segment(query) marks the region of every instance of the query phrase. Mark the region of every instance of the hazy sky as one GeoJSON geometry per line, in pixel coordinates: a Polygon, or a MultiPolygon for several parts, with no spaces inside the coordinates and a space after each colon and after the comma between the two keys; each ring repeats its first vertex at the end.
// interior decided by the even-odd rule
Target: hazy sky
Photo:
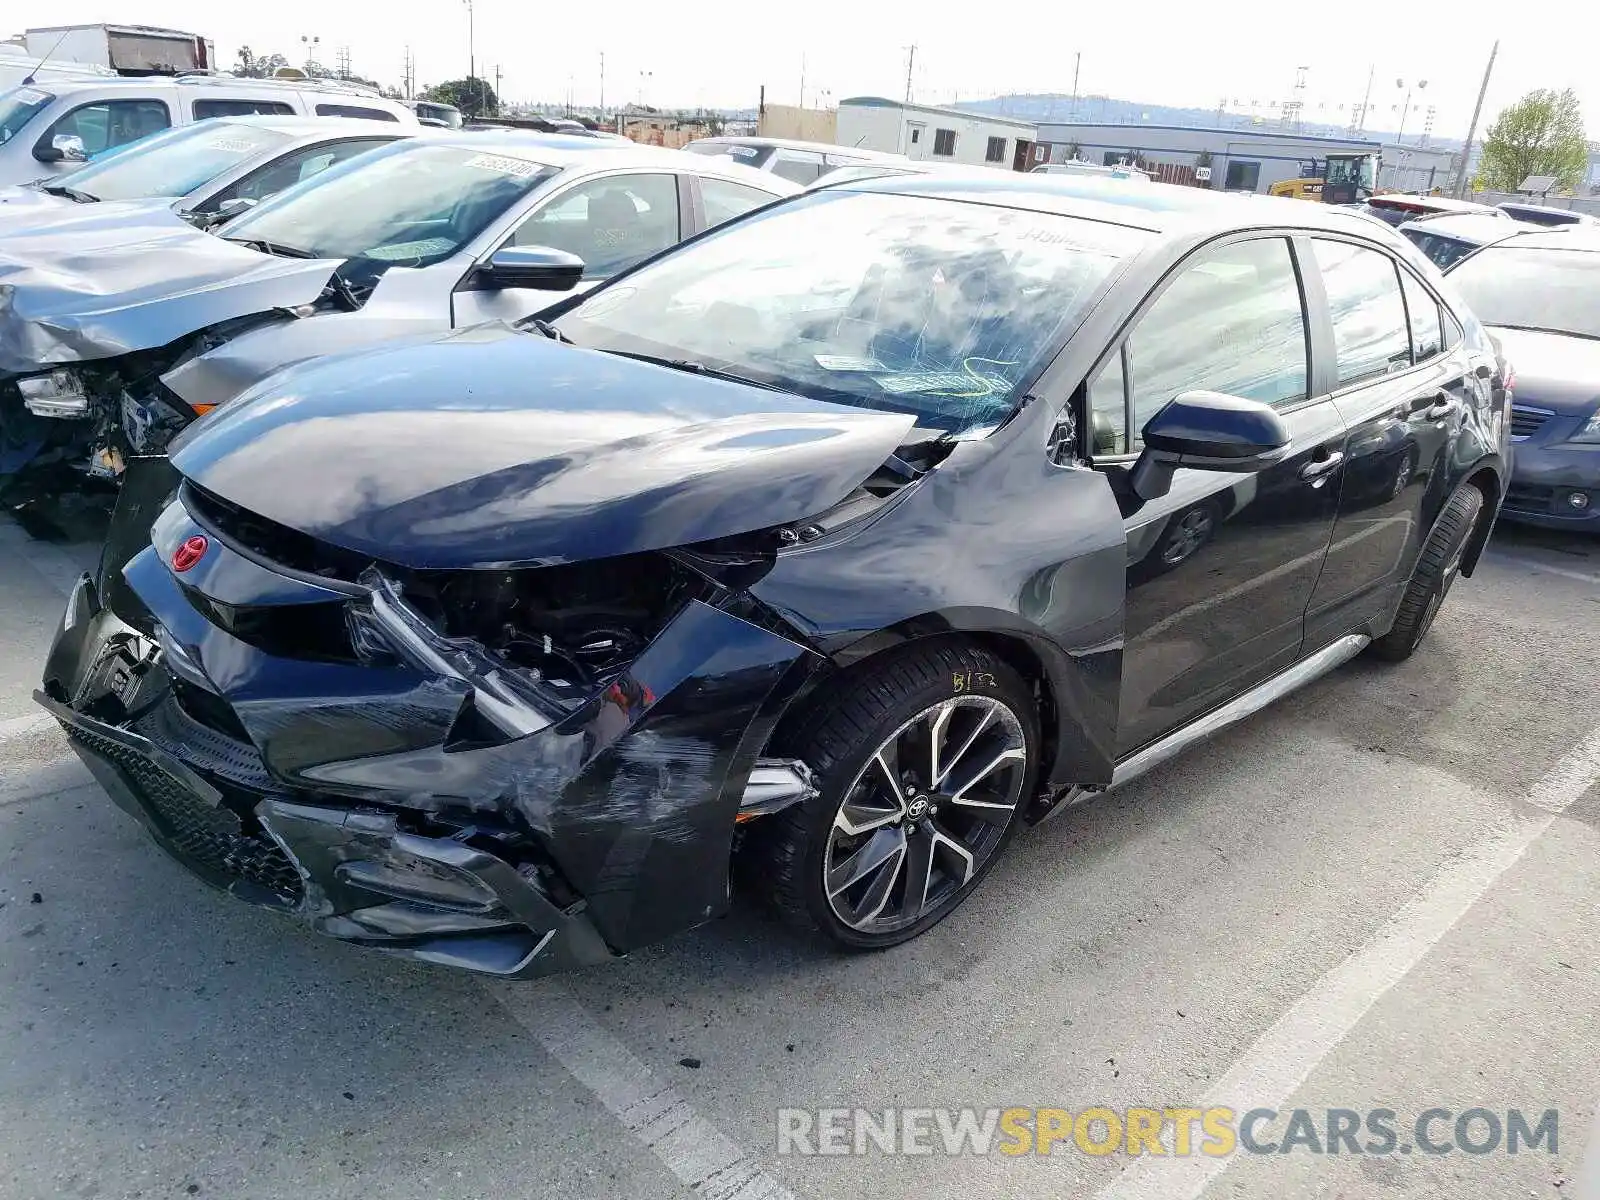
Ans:
{"type": "MultiPolygon", "coordinates": [[[[1436,106],[1435,134],[1463,137],[1491,42],[1503,37],[1484,117],[1533,87],[1575,88],[1584,104],[1590,137],[1600,139],[1600,59],[1587,10],[1570,0],[1540,6],[1537,20],[1511,20],[1518,10],[1501,0],[1391,6],[1226,0],[1208,4],[1150,0],[1144,3],[1072,6],[1029,0],[872,5],[861,0],[758,4],[705,0],[690,6],[623,0],[586,4],[475,0],[477,62],[487,78],[499,64],[507,99],[597,102],[604,50],[606,105],[639,99],[657,105],[753,106],[764,83],[769,101],[794,104],[801,96],[802,58],[807,102],[863,94],[904,95],[908,44],[916,43],[914,97],[935,104],[1013,91],[1072,91],[1074,55],[1083,54],[1079,91],[1147,101],[1215,107],[1222,99],[1264,102],[1291,97],[1297,67],[1306,66],[1305,117],[1339,123],[1366,92],[1369,69],[1375,70],[1368,128],[1395,128],[1405,92],[1396,79],[1414,83],[1406,133],[1421,133],[1427,106],[1436,106]]],[[[318,36],[330,65],[336,47],[348,44],[356,73],[398,83],[408,43],[420,85],[465,74],[469,55],[466,0],[437,0],[425,6],[360,0],[247,0],[5,0],[0,34],[48,24],[133,20],[206,34],[227,59],[244,43],[260,53],[279,51],[298,63],[301,36],[318,36]]]]}

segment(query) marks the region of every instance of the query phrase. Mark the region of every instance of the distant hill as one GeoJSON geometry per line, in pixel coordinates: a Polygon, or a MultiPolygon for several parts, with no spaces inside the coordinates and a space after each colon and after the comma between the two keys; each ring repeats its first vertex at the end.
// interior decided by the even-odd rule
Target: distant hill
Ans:
{"type": "MultiPolygon", "coordinates": [[[[1248,115],[1219,111],[1215,108],[1182,107],[1123,100],[1097,95],[1078,96],[1075,110],[1071,95],[1045,94],[1010,94],[984,100],[958,102],[954,107],[978,113],[1008,116],[1038,123],[1065,122],[1129,125],[1160,125],[1223,129],[1248,129],[1267,131],[1284,128],[1277,118],[1264,118],[1256,125],[1248,115]]],[[[1311,136],[1350,137],[1347,125],[1304,120],[1297,131],[1311,136]]],[[[1461,140],[1434,136],[1429,139],[1428,148],[1459,149],[1461,140]]],[[[1358,135],[1363,140],[1393,142],[1394,132],[1367,130],[1358,135]]],[[[1414,145],[1417,130],[1408,135],[1414,145]]]]}

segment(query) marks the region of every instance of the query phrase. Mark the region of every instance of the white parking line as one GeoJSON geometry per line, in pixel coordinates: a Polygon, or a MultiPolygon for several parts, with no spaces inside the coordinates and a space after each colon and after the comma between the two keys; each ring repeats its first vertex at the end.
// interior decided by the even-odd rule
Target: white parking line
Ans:
{"type": "MultiPolygon", "coordinates": [[[[1445,866],[1360,949],[1328,972],[1246,1050],[1201,1102],[1202,1107],[1227,1106],[1239,1113],[1255,1107],[1275,1107],[1287,1099],[1389,989],[1401,980],[1556,819],[1558,815],[1600,779],[1600,727],[1596,728],[1534,785],[1526,800],[1541,814],[1514,818],[1504,829],[1476,843],[1445,866]]],[[[1149,1157],[1137,1159],[1096,1195],[1095,1200],[1196,1200],[1231,1160],[1197,1155],[1190,1157],[1149,1157]]]]}
{"type": "Polygon", "coordinates": [[[1490,549],[1484,556],[1486,561],[1520,567],[1539,573],[1545,573],[1594,585],[1600,585],[1600,574],[1593,574],[1553,565],[1537,560],[1490,549]]]}
{"type": "Polygon", "coordinates": [[[631,1133],[651,1151],[675,1177],[698,1196],[718,1200],[794,1200],[793,1194],[771,1177],[734,1142],[694,1112],[689,1103],[607,1031],[578,1003],[557,979],[530,985],[488,985],[489,993],[631,1133]]]}

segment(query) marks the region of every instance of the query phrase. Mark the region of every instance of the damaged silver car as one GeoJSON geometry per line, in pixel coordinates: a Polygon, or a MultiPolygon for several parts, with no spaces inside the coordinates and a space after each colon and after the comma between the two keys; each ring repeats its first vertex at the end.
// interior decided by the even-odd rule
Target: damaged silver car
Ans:
{"type": "Polygon", "coordinates": [[[85,474],[116,480],[130,455],[159,453],[181,427],[275,369],[345,346],[529,315],[551,304],[553,291],[581,290],[707,227],[799,189],[780,178],[677,152],[590,139],[513,132],[427,135],[371,151],[273,197],[214,231],[201,231],[163,207],[83,204],[41,226],[0,213],[0,500],[12,504],[71,486],[85,474]]]}

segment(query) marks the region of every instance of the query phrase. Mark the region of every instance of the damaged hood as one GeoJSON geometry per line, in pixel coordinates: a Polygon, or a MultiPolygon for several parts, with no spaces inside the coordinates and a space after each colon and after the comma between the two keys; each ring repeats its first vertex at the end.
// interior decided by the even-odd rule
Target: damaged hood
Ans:
{"type": "Polygon", "coordinates": [[[193,483],[247,511],[350,551],[416,569],[575,562],[680,545],[806,519],[844,498],[892,453],[915,423],[912,417],[834,405],[577,348],[495,324],[327,358],[290,368],[193,425],[174,445],[174,466],[193,483]]]}
{"type": "Polygon", "coordinates": [[[227,403],[279,371],[302,362],[418,334],[435,335],[449,327],[446,319],[419,311],[418,306],[390,306],[384,310],[365,308],[354,311],[319,312],[307,318],[291,319],[250,330],[205,353],[192,357],[161,377],[163,383],[191,406],[216,406],[227,403]]]}
{"type": "Polygon", "coordinates": [[[193,228],[163,203],[133,201],[75,205],[69,213],[52,209],[48,222],[29,218],[36,210],[21,204],[13,214],[0,207],[0,377],[53,364],[100,359],[161,346],[221,321],[315,301],[339,264],[338,260],[298,260],[264,255],[193,228]]]}

